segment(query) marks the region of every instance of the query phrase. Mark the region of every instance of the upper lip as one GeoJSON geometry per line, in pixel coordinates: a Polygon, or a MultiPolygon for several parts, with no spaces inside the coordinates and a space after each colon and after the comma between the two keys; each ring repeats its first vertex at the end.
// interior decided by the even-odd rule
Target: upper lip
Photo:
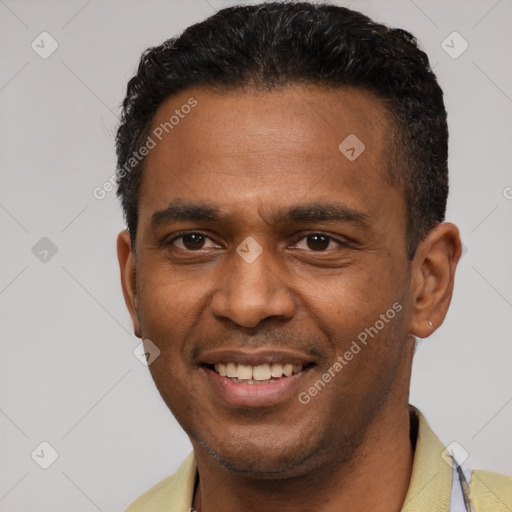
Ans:
{"type": "Polygon", "coordinates": [[[264,364],[283,364],[306,365],[315,362],[312,357],[300,352],[288,350],[262,349],[257,350],[223,349],[210,350],[204,353],[199,357],[199,364],[213,364],[234,362],[235,363],[256,366],[264,364]]]}

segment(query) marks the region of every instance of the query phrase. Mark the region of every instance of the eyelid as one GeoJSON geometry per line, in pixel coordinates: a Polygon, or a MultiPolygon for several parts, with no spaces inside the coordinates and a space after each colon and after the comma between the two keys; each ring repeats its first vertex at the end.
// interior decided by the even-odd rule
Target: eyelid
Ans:
{"type": "MultiPolygon", "coordinates": [[[[329,234],[322,231],[311,231],[304,234],[297,239],[292,245],[296,245],[297,244],[304,239],[310,236],[319,235],[323,236],[327,238],[331,241],[336,243],[342,247],[351,247],[351,246],[348,240],[340,239],[334,236],[329,234]]],[[[325,251],[314,251],[319,253],[322,252],[327,252],[325,251]]]]}
{"type": "MultiPolygon", "coordinates": [[[[163,243],[165,245],[171,245],[175,246],[173,242],[174,242],[178,239],[183,237],[187,235],[197,234],[202,236],[218,245],[221,245],[207,234],[201,231],[197,230],[185,230],[183,231],[176,232],[171,235],[164,238],[163,243]]],[[[198,249],[195,251],[189,251],[192,252],[197,252],[202,249],[198,249]]]]}

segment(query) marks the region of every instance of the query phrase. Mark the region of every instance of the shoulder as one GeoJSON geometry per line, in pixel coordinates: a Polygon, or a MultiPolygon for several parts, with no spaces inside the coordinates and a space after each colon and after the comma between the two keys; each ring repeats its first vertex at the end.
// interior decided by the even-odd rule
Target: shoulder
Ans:
{"type": "Polygon", "coordinates": [[[185,460],[175,474],[166,478],[157,484],[141,496],[129,506],[126,512],[160,512],[163,510],[170,512],[181,512],[185,510],[189,510],[192,502],[197,470],[195,458],[192,452],[185,460]]]}

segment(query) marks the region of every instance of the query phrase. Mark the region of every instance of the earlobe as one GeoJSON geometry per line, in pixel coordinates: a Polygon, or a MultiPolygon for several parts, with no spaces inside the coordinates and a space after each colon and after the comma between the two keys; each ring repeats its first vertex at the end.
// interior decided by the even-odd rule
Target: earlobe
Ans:
{"type": "Polygon", "coordinates": [[[425,338],[431,335],[443,322],[448,310],[453,292],[456,267],[461,255],[461,243],[458,229],[453,223],[441,223],[433,228],[418,246],[413,262],[413,271],[411,283],[412,305],[412,315],[410,333],[420,338],[425,338]]]}
{"type": "Polygon", "coordinates": [[[137,294],[135,257],[131,247],[131,240],[128,231],[125,230],[119,233],[117,240],[117,252],[120,269],[121,279],[121,283],[125,302],[131,316],[135,335],[140,338],[141,336],[140,329],[140,325],[137,312],[137,294]]]}

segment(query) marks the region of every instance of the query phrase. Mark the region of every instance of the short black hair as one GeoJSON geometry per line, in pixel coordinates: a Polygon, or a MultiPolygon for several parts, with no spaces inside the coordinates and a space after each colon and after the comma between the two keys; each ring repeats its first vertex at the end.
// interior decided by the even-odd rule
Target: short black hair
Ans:
{"type": "Polygon", "coordinates": [[[159,46],[149,48],[142,54],[136,75],[129,81],[116,139],[117,153],[117,188],[134,250],[138,220],[138,199],[144,164],[144,158],[130,169],[127,163],[148,137],[151,124],[156,111],[168,97],[195,86],[212,88],[221,91],[249,87],[270,90],[293,84],[362,88],[376,95],[386,107],[393,129],[393,148],[388,174],[392,182],[402,184],[407,208],[407,255],[412,260],[418,244],[433,227],[444,220],[448,190],[448,128],[442,91],[432,70],[427,56],[418,46],[416,38],[405,30],[392,28],[375,22],[361,13],[337,5],[302,3],[275,3],[229,7],[188,28],[180,35],[167,40],[159,46]]]}

